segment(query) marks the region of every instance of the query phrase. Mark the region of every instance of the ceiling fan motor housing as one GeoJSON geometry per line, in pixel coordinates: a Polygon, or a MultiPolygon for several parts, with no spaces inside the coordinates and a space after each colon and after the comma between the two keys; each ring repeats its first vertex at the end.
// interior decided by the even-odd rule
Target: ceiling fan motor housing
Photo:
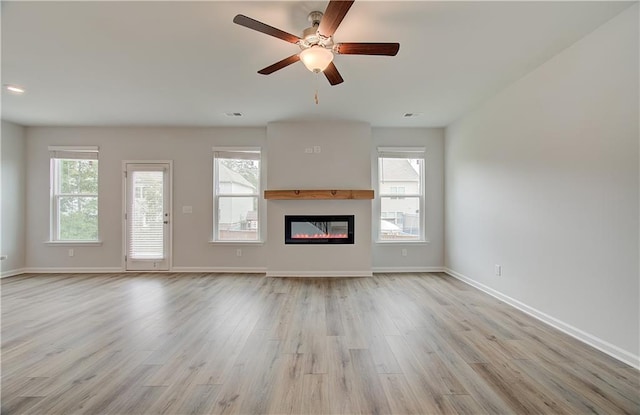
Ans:
{"type": "Polygon", "coordinates": [[[318,42],[319,38],[319,37],[317,33],[317,26],[313,26],[315,27],[310,27],[303,30],[302,36],[303,40],[308,43],[313,44],[314,41],[318,42]]]}
{"type": "Polygon", "coordinates": [[[304,29],[299,45],[303,50],[315,46],[320,46],[327,49],[332,49],[334,45],[332,37],[324,37],[317,31],[324,13],[318,11],[313,11],[308,15],[308,19],[312,26],[304,29]]]}

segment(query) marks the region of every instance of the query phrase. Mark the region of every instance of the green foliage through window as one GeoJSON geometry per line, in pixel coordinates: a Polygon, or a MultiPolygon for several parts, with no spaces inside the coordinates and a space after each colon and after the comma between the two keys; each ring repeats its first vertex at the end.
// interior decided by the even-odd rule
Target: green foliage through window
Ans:
{"type": "Polygon", "coordinates": [[[83,159],[54,159],[55,178],[54,187],[54,216],[57,220],[57,240],[64,241],[98,241],[98,161],[83,159]]]}

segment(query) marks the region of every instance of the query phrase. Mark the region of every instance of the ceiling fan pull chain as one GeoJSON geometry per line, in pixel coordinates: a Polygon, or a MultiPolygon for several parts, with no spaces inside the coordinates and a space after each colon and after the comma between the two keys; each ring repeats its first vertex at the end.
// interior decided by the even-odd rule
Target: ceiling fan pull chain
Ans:
{"type": "Polygon", "coordinates": [[[315,104],[317,105],[319,104],[318,95],[318,84],[319,72],[316,72],[315,75],[316,75],[315,78],[315,104]]]}

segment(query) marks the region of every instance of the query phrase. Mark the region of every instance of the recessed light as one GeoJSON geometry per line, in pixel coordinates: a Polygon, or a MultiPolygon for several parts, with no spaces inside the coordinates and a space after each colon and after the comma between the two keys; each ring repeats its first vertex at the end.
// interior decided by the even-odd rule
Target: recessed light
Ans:
{"type": "Polygon", "coordinates": [[[7,91],[13,94],[20,95],[25,93],[25,89],[19,86],[10,84],[5,84],[4,87],[7,91]]]}
{"type": "Polygon", "coordinates": [[[242,117],[243,115],[242,113],[238,112],[228,112],[224,114],[229,117],[242,117]]]}
{"type": "Polygon", "coordinates": [[[418,117],[423,114],[421,113],[406,113],[402,116],[405,118],[413,118],[418,117]]]}

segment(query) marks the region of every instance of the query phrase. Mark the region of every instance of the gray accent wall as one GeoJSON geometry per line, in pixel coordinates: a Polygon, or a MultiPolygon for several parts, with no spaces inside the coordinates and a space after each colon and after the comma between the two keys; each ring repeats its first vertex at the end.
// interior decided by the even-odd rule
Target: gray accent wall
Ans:
{"type": "Polygon", "coordinates": [[[27,201],[26,257],[24,266],[30,271],[48,271],[109,272],[121,270],[123,265],[122,162],[126,160],[173,160],[173,254],[172,269],[176,271],[213,271],[268,272],[273,275],[370,275],[374,268],[439,269],[443,266],[442,207],[443,156],[443,129],[399,128],[371,129],[370,124],[355,122],[280,122],[257,128],[122,128],[100,127],[26,127],[27,201]],[[373,189],[372,166],[376,161],[375,149],[379,146],[424,146],[427,150],[427,232],[431,243],[408,246],[408,257],[399,257],[399,247],[376,247],[372,241],[373,201],[266,201],[264,244],[212,244],[212,147],[241,146],[262,147],[264,165],[261,189],[373,189]],[[99,223],[101,246],[62,246],[49,244],[49,149],[51,145],[99,145],[99,223]],[[356,243],[351,246],[284,246],[283,219],[284,214],[356,214],[356,243]],[[306,148],[320,147],[320,153],[305,153],[306,148]],[[185,206],[192,207],[192,213],[182,213],[185,206]],[[68,255],[69,248],[75,250],[72,257],[68,255]]]}

